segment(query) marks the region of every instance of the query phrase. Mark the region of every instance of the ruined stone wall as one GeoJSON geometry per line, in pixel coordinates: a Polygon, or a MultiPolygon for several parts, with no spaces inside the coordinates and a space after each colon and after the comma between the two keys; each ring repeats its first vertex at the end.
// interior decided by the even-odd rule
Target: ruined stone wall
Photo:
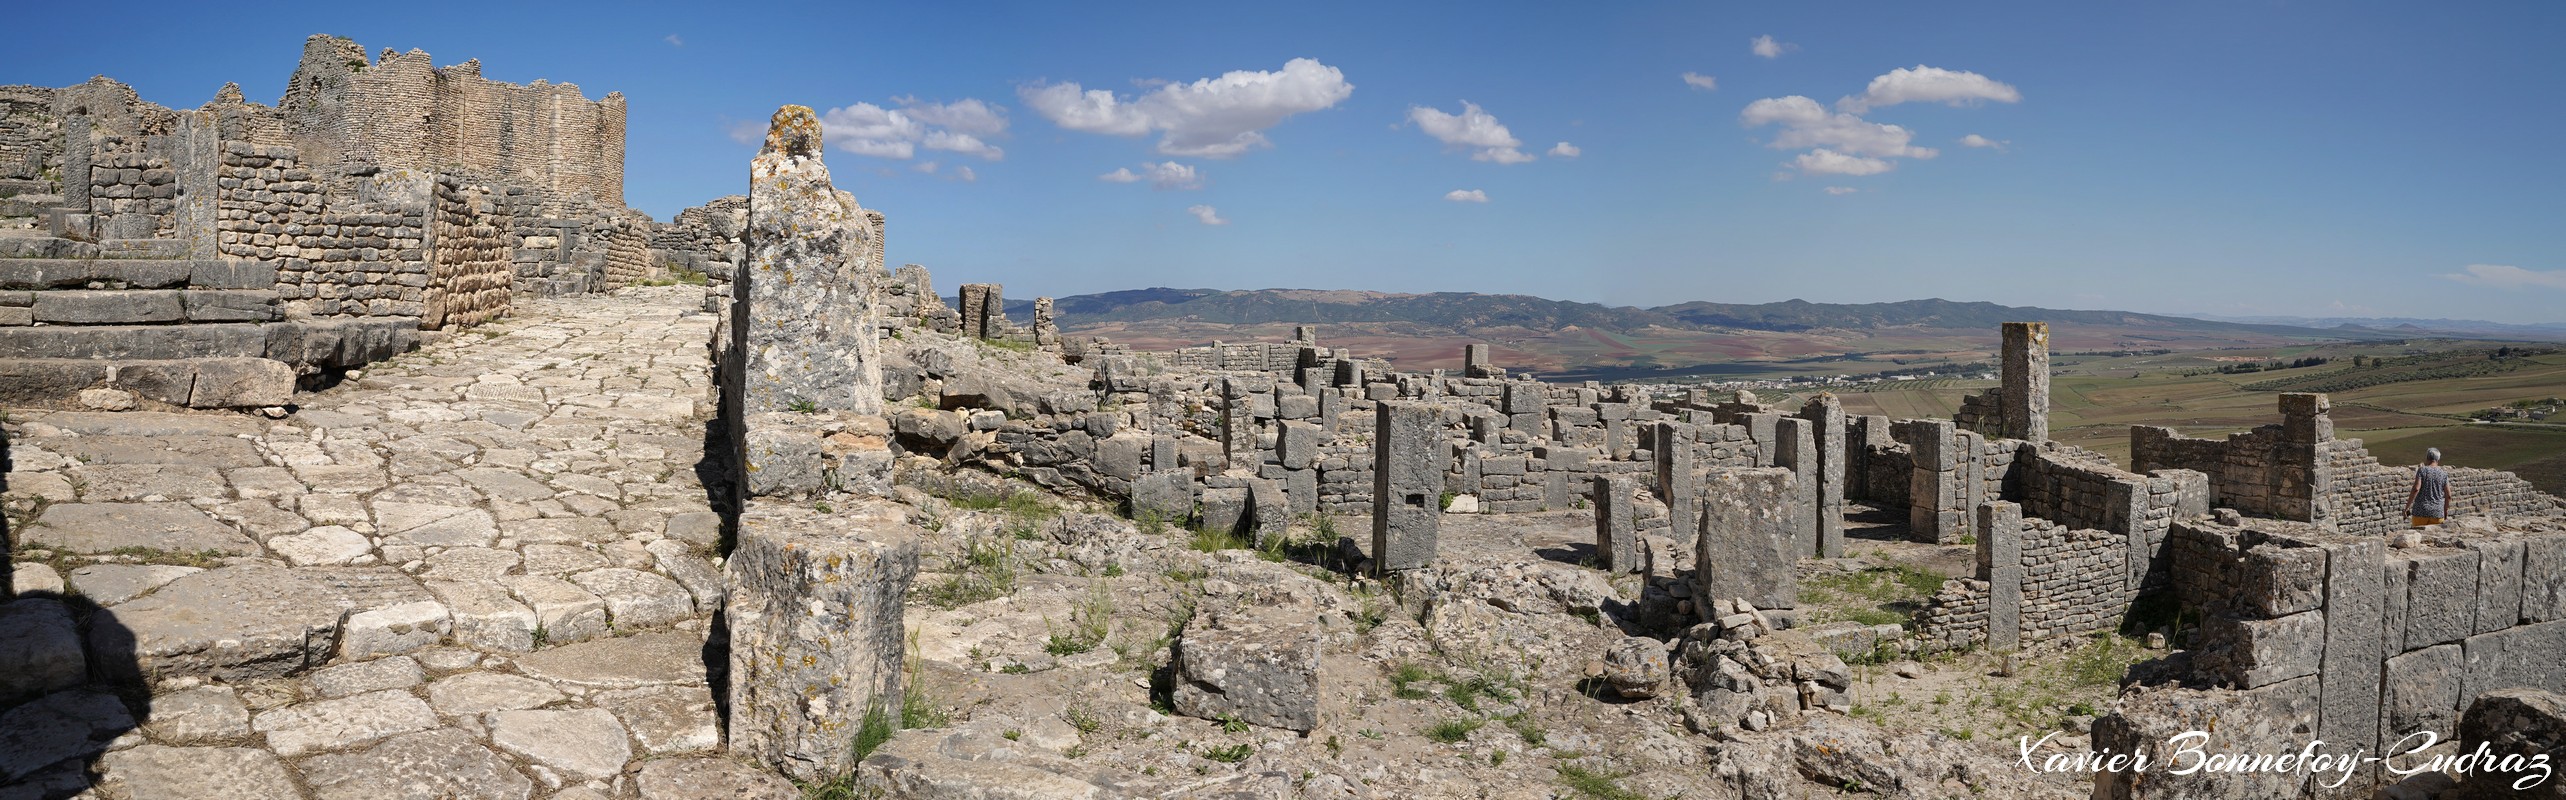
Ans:
{"type": "Polygon", "coordinates": [[[428,284],[423,299],[422,328],[461,329],[505,315],[511,304],[510,223],[485,187],[466,184],[452,176],[438,176],[435,185],[435,214],[431,231],[433,245],[428,284]]]}
{"type": "Polygon", "coordinates": [[[23,85],[0,86],[0,179],[34,180],[59,167],[61,124],[54,112],[55,89],[23,85]]]}
{"type": "Polygon", "coordinates": [[[178,190],[168,153],[116,147],[122,141],[114,141],[102,149],[118,149],[124,152],[93,157],[89,174],[90,213],[96,215],[101,238],[120,239],[167,238],[174,229],[178,190]]]}
{"type": "Polygon", "coordinates": [[[2075,528],[2036,518],[2023,520],[2022,559],[2024,573],[2021,606],[2021,637],[2027,642],[2095,633],[2118,627],[2137,592],[2121,574],[2127,559],[2126,536],[2089,528],[2075,528]]]}
{"type": "Polygon", "coordinates": [[[659,278],[650,252],[648,219],[637,221],[627,217],[617,217],[602,233],[606,247],[606,264],[604,272],[604,290],[613,290],[659,278]]]}
{"type": "MultiPolygon", "coordinates": [[[[2338,528],[2349,533],[2388,533],[2409,526],[2407,500],[2414,484],[2415,467],[2384,465],[2364,448],[2360,439],[2332,441],[2328,454],[2331,481],[2328,501],[2338,528]]],[[[2444,516],[2545,514],[2557,512],[2565,504],[2509,472],[2469,468],[2448,468],[2453,502],[2444,516]]]]}
{"type": "Polygon", "coordinates": [[[299,147],[318,163],[367,163],[387,168],[465,172],[536,190],[542,213],[561,214],[578,202],[621,208],[625,102],[619,93],[589,102],[575,85],[542,81],[521,85],[483,79],[478,60],[440,69],[425,52],[384,50],[370,60],[362,46],[340,37],[311,36],[279,107],[299,147]]]}
{"type": "MultiPolygon", "coordinates": [[[[2392,545],[2382,537],[2338,532],[2311,524],[2239,519],[2178,523],[2173,534],[2177,598],[2203,621],[2191,640],[2188,674],[2167,676],[2219,689],[2167,691],[2201,714],[2228,708],[2250,716],[2279,697],[2314,725],[2314,735],[2343,751],[2357,747],[2375,754],[2418,730],[2449,736],[2460,714],[2479,695],[2514,687],[2554,687],[2566,680],[2566,520],[2548,517],[2483,519],[2392,545]]],[[[2097,726],[2096,746],[2128,746],[2165,711],[2159,704],[2124,701],[2114,724],[2097,726]]]]}

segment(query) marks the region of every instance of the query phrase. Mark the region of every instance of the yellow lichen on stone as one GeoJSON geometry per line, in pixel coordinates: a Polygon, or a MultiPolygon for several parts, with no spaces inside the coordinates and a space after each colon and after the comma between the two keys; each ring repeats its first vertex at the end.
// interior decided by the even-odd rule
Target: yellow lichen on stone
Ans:
{"type": "Polygon", "coordinates": [[[822,128],[815,112],[808,106],[787,104],[779,108],[772,118],[769,131],[760,154],[779,153],[798,157],[818,158],[823,139],[822,128]]]}

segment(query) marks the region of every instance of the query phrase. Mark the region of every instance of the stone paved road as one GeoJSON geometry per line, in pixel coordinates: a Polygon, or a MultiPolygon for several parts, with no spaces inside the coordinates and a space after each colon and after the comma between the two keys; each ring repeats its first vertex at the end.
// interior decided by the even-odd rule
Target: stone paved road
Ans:
{"type": "Polygon", "coordinates": [[[526,304],[515,317],[377,365],[360,379],[312,396],[287,420],[220,414],[17,412],[11,415],[8,491],[18,599],[0,607],[0,799],[88,794],[125,798],[676,797],[789,795],[789,785],[712,755],[719,742],[703,665],[702,635],[721,588],[710,554],[719,529],[694,472],[712,399],[705,346],[713,318],[689,312],[702,290],[680,286],[526,304]]]}

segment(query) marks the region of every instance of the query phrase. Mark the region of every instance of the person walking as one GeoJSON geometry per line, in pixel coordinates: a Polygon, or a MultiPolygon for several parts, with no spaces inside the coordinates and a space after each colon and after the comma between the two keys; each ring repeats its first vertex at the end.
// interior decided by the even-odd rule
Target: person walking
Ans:
{"type": "Polygon", "coordinates": [[[2455,499],[2451,494],[2448,470],[2441,465],[2442,453],[2436,448],[2427,448],[2424,462],[2415,469],[2415,482],[2407,504],[2412,526],[2418,528],[2441,523],[2455,499]]]}

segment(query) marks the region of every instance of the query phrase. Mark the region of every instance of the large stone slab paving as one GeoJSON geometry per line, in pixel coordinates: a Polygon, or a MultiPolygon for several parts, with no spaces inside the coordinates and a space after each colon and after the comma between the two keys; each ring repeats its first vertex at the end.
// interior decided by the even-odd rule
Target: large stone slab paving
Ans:
{"type": "MultiPolygon", "coordinates": [[[[157,436],[104,433],[54,439],[47,442],[48,449],[81,462],[94,465],[155,464],[227,469],[261,467],[266,463],[251,440],[232,435],[185,434],[157,436]]],[[[62,414],[46,418],[48,422],[59,425],[62,414]]]]}
{"type": "Polygon", "coordinates": [[[348,697],[314,701],[262,712],[253,717],[252,729],[266,735],[268,748],[285,757],[362,745],[394,735],[437,727],[437,717],[426,704],[405,691],[387,690],[348,697]]]}
{"type": "Polygon", "coordinates": [[[707,686],[660,686],[637,689],[601,692],[591,697],[597,706],[611,711],[650,756],[711,751],[721,745],[715,702],[707,686]]]}
{"type": "Polygon", "coordinates": [[[136,724],[125,704],[113,695],[89,687],[60,691],[0,712],[0,786],[16,781],[55,763],[104,751],[111,740],[133,729],[136,724]]]}
{"type": "Polygon", "coordinates": [[[594,707],[565,710],[516,710],[495,712],[489,715],[490,739],[497,748],[581,781],[606,778],[620,774],[632,755],[626,731],[611,712],[594,707]]]}
{"type": "Polygon", "coordinates": [[[594,689],[619,689],[676,684],[701,684],[705,680],[703,640],[696,634],[675,631],[617,637],[547,649],[517,658],[516,666],[525,675],[563,685],[594,689]]]}
{"type": "Polygon", "coordinates": [[[565,695],[545,682],[520,676],[488,672],[469,672],[431,682],[426,689],[431,707],[439,713],[450,716],[478,716],[489,712],[538,708],[563,699],[565,695]]]}
{"type": "Polygon", "coordinates": [[[89,636],[91,650],[102,658],[101,669],[122,670],[125,677],[199,675],[232,682],[297,674],[327,662],[334,648],[349,598],[345,592],[295,570],[260,564],[243,564],[186,575],[139,599],[109,608],[92,619],[89,636]]]}
{"type": "Polygon", "coordinates": [[[256,542],[231,527],[186,504],[174,502],[143,503],[80,503],[51,505],[25,533],[25,542],[82,554],[99,554],[129,548],[189,553],[209,551],[225,555],[255,555],[261,552],[256,542]]]}
{"type": "Polygon", "coordinates": [[[368,661],[345,663],[325,668],[312,673],[304,679],[313,692],[322,698],[336,698],[389,689],[403,689],[420,684],[424,678],[424,670],[415,659],[396,656],[368,661]]]}
{"type": "Polygon", "coordinates": [[[69,476],[79,490],[82,501],[93,503],[183,501],[200,498],[225,499],[230,495],[222,474],[210,467],[176,466],[149,464],[85,464],[69,469],[69,476]]]}
{"type": "Polygon", "coordinates": [[[87,661],[76,626],[69,609],[62,601],[48,598],[25,598],[0,603],[0,704],[82,684],[87,678],[87,661]]]}
{"type": "Polygon", "coordinates": [[[351,614],[342,625],[339,658],[360,660],[415,651],[441,642],[452,629],[452,615],[445,606],[432,600],[390,605],[351,614]]]}
{"type": "Polygon", "coordinates": [[[495,581],[429,580],[423,584],[450,613],[451,635],[456,643],[480,649],[504,652],[526,652],[534,649],[538,617],[532,609],[514,599],[507,589],[495,581]]]}
{"type": "Polygon", "coordinates": [[[158,741],[173,744],[197,744],[227,741],[250,735],[250,713],[233,688],[217,685],[205,685],[153,697],[150,719],[144,725],[145,731],[158,741]]]}
{"type": "Polygon", "coordinates": [[[314,757],[298,764],[315,800],[448,800],[452,798],[474,798],[478,800],[524,800],[532,793],[533,783],[505,760],[457,729],[442,729],[399,736],[359,752],[314,757]]]}
{"type": "Polygon", "coordinates": [[[302,796],[279,759],[265,750],[237,747],[172,747],[148,744],[107,754],[100,762],[105,776],[99,787],[111,796],[133,800],[297,800],[302,796]]]}
{"type": "Polygon", "coordinates": [[[619,629],[649,628],[669,624],[692,616],[695,610],[692,596],[674,580],[653,573],[623,568],[607,568],[572,575],[570,581],[600,597],[606,605],[612,624],[619,629]]]}
{"type": "Polygon", "coordinates": [[[514,597],[534,611],[541,640],[538,644],[580,642],[605,636],[609,631],[607,609],[604,600],[570,582],[548,576],[526,575],[503,578],[502,582],[514,597]]]}
{"type": "Polygon", "coordinates": [[[650,761],[642,767],[635,780],[641,800],[792,800],[801,794],[791,783],[770,773],[725,758],[671,758],[650,761]]]}

